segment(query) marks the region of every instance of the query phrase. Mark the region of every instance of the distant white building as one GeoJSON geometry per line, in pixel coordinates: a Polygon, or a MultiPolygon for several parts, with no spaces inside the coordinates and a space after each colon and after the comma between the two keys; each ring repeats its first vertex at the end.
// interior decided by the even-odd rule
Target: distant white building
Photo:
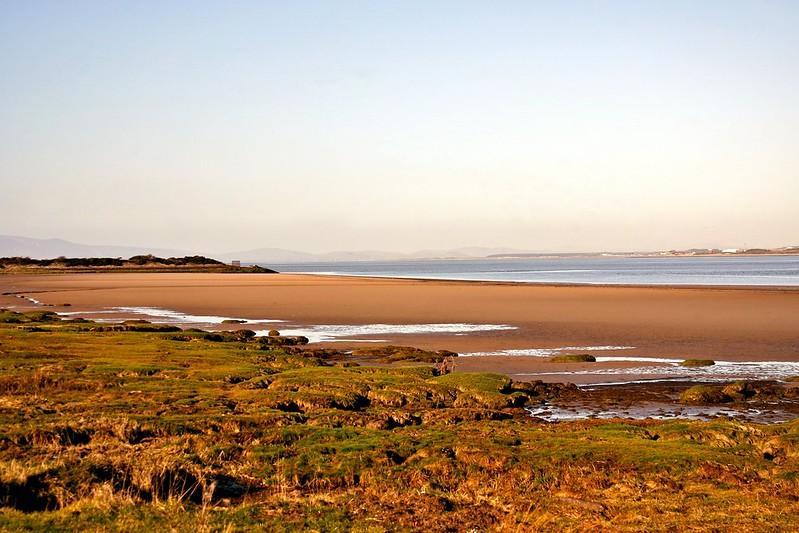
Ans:
{"type": "Polygon", "coordinates": [[[729,248],[727,249],[722,249],[720,253],[733,254],[740,252],[738,248],[729,248]]]}

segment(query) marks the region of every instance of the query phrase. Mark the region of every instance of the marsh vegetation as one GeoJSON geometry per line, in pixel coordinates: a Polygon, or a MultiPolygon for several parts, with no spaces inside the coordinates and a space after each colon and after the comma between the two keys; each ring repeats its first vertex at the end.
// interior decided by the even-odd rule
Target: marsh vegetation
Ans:
{"type": "MultiPolygon", "coordinates": [[[[433,365],[443,354],[400,347],[362,351],[356,356],[335,350],[312,350],[301,342],[282,346],[245,333],[166,329],[142,322],[108,326],[84,320],[63,320],[50,312],[20,313],[2,311],[0,319],[0,529],[115,530],[287,530],[436,531],[589,528],[633,530],[720,529],[788,530],[799,519],[799,422],[763,426],[722,419],[709,422],[601,420],[551,424],[532,419],[524,409],[575,391],[573,386],[512,381],[500,374],[441,373],[433,365]]],[[[724,395],[748,394],[745,384],[724,391],[724,395]]]]}

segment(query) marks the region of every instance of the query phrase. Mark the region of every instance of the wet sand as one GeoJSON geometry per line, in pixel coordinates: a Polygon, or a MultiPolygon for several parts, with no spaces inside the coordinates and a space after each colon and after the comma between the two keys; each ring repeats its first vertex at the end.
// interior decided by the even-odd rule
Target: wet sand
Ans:
{"type": "MultiPolygon", "coordinates": [[[[285,320],[294,324],[355,324],[482,323],[514,325],[519,329],[466,334],[379,335],[389,341],[426,348],[471,352],[513,349],[611,345],[636,347],[617,355],[634,355],[741,360],[799,361],[799,290],[787,288],[696,288],[670,287],[572,286],[478,282],[405,280],[310,275],[105,273],[65,275],[0,275],[0,293],[25,293],[47,304],[71,303],[70,311],[93,310],[117,306],[145,306],[167,308],[189,313],[285,320]]],[[[8,295],[0,297],[0,307],[19,306],[27,302],[8,295]]]]}

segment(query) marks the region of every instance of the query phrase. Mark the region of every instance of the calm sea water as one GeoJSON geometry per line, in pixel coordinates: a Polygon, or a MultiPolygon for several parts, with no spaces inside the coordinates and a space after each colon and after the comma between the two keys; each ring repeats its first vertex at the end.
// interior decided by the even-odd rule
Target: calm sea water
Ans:
{"type": "Polygon", "coordinates": [[[765,256],[761,257],[689,257],[667,258],[588,258],[443,260],[385,262],[374,261],[264,265],[282,272],[300,272],[351,275],[463,280],[604,284],[636,284],[653,285],[676,284],[699,285],[740,285],[799,286],[799,256],[765,256]]]}

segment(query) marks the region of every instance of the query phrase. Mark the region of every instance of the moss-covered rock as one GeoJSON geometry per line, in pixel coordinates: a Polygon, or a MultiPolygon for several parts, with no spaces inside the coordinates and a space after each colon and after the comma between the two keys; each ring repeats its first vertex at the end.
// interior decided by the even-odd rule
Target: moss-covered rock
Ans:
{"type": "Polygon", "coordinates": [[[721,387],[704,385],[695,385],[684,391],[680,397],[680,402],[688,404],[711,404],[724,403],[732,401],[731,397],[723,391],[721,387]]]}
{"type": "Polygon", "coordinates": [[[756,391],[754,387],[751,383],[743,381],[738,381],[724,386],[721,391],[728,396],[735,399],[745,399],[755,395],[756,391]]]}
{"type": "Polygon", "coordinates": [[[572,355],[562,355],[554,356],[549,359],[551,362],[560,363],[583,363],[596,362],[596,358],[592,355],[588,354],[574,354],[572,355]]]}
{"type": "Polygon", "coordinates": [[[696,367],[704,367],[711,366],[715,365],[715,361],[707,359],[686,359],[680,363],[680,366],[685,367],[691,368],[696,367]]]}
{"type": "Polygon", "coordinates": [[[389,362],[408,361],[412,361],[432,363],[439,363],[450,357],[458,357],[457,353],[445,350],[432,351],[424,350],[412,347],[388,345],[390,346],[384,346],[358,349],[353,351],[353,356],[363,358],[389,362]]]}

